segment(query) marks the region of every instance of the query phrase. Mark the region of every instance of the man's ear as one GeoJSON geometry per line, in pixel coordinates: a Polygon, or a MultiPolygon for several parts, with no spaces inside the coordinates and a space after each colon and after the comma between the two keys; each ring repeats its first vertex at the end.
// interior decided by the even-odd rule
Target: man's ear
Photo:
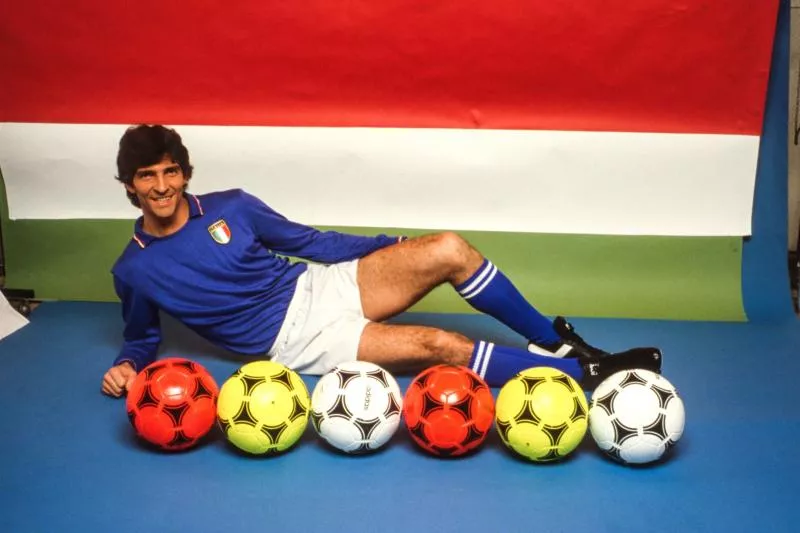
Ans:
{"type": "Polygon", "coordinates": [[[132,185],[126,184],[124,184],[125,187],[128,193],[135,194],[135,190],[132,185]]]}

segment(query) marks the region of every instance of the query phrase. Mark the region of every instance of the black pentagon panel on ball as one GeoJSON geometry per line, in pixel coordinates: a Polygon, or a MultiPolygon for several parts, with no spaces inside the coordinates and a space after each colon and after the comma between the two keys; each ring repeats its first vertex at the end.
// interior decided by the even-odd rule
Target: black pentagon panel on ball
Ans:
{"type": "Polygon", "coordinates": [[[484,438],[485,434],[477,429],[474,424],[470,424],[468,428],[468,432],[466,437],[462,443],[465,447],[469,447],[473,442],[480,441],[484,438]]]}
{"type": "Polygon", "coordinates": [[[523,404],[522,408],[513,418],[518,422],[531,422],[535,424],[539,424],[542,420],[535,414],[532,409],[531,403],[526,400],[523,404]]]}
{"type": "Polygon", "coordinates": [[[179,430],[175,432],[174,437],[169,441],[168,446],[173,447],[182,447],[185,445],[191,444],[194,440],[186,436],[183,431],[179,430]]]}
{"type": "Polygon", "coordinates": [[[261,454],[262,457],[272,457],[277,456],[284,452],[275,448],[272,448],[261,454]]]}
{"type": "Polygon", "coordinates": [[[239,410],[230,420],[232,423],[250,425],[248,426],[254,427],[258,424],[257,420],[252,415],[249,410],[249,406],[248,402],[242,402],[239,410]]]}
{"type": "Polygon", "coordinates": [[[281,424],[277,426],[262,426],[260,430],[263,434],[270,438],[272,444],[278,444],[281,434],[286,430],[287,426],[285,424],[281,424]]]}
{"type": "Polygon", "coordinates": [[[646,385],[647,382],[642,378],[634,371],[629,371],[624,379],[620,381],[619,386],[621,388],[627,386],[631,384],[637,384],[646,385]]]}
{"type": "Polygon", "coordinates": [[[331,408],[328,409],[327,414],[330,418],[342,418],[348,420],[353,417],[353,413],[349,411],[345,402],[344,395],[340,394],[336,398],[336,400],[331,408]]]}
{"type": "Polygon", "coordinates": [[[574,403],[573,410],[571,415],[571,419],[574,420],[581,418],[586,418],[588,415],[587,411],[582,402],[577,398],[573,398],[574,403]]]}
{"type": "Polygon", "coordinates": [[[240,381],[244,384],[245,389],[244,394],[246,396],[250,396],[255,388],[255,387],[266,382],[265,378],[261,377],[250,376],[242,373],[239,377],[240,381]]]}
{"type": "Polygon", "coordinates": [[[287,390],[293,390],[294,386],[291,380],[291,376],[289,370],[282,370],[279,374],[271,376],[271,381],[281,383],[286,386],[287,390]]]}
{"type": "Polygon", "coordinates": [[[291,422],[293,422],[297,419],[303,417],[307,411],[307,410],[300,401],[296,394],[292,399],[292,411],[288,417],[291,422]]]}
{"type": "Polygon", "coordinates": [[[217,421],[222,431],[227,434],[227,433],[231,426],[229,422],[230,421],[225,420],[221,418],[218,418],[217,421]]]}
{"type": "Polygon", "coordinates": [[[465,420],[469,420],[473,417],[471,411],[473,403],[473,399],[471,395],[466,395],[456,403],[450,404],[450,408],[461,413],[464,419],[465,420]]]}
{"type": "Polygon", "coordinates": [[[314,427],[317,431],[320,431],[321,425],[324,418],[323,414],[315,411],[312,411],[310,415],[311,420],[314,427]]]}
{"type": "Polygon", "coordinates": [[[665,408],[670,400],[675,397],[674,393],[671,391],[663,389],[655,385],[651,385],[651,389],[656,396],[658,397],[659,401],[659,405],[662,409],[665,408]]]}
{"type": "Polygon", "coordinates": [[[136,418],[137,416],[135,411],[129,410],[127,413],[129,420],[134,426],[135,428],[135,424],[136,418]]]}
{"type": "Polygon", "coordinates": [[[533,377],[529,376],[523,376],[519,378],[525,388],[525,394],[530,395],[537,385],[546,381],[546,378],[533,377]]]}
{"type": "Polygon", "coordinates": [[[136,407],[139,409],[149,406],[157,407],[160,403],[158,399],[154,396],[149,385],[145,385],[142,395],[136,403],[136,407]]]}
{"type": "Polygon", "coordinates": [[[430,396],[429,392],[426,391],[423,395],[423,402],[421,414],[424,417],[429,417],[430,413],[436,410],[442,409],[443,405],[438,401],[430,396]]]}
{"type": "Polygon", "coordinates": [[[367,421],[356,419],[354,422],[354,424],[359,431],[361,435],[363,440],[368,440],[372,438],[372,434],[377,427],[381,424],[381,420],[377,419],[367,421]]]}
{"type": "Polygon", "coordinates": [[[368,443],[363,443],[359,445],[359,447],[349,453],[354,454],[365,454],[373,451],[373,450],[369,445],[368,443]]]}
{"type": "Polygon", "coordinates": [[[511,427],[511,423],[501,421],[497,419],[496,423],[497,429],[503,441],[508,442],[508,432],[511,427]]]}
{"type": "Polygon", "coordinates": [[[389,388],[390,384],[386,378],[386,375],[384,371],[380,369],[377,369],[372,371],[366,372],[365,375],[374,379],[380,383],[386,388],[389,388]]]}
{"type": "Polygon", "coordinates": [[[620,450],[616,447],[612,447],[605,451],[609,456],[619,462],[625,462],[622,457],[620,453],[620,450]]]}
{"type": "Polygon", "coordinates": [[[563,424],[559,426],[552,426],[544,425],[541,430],[547,435],[552,445],[557,445],[561,438],[568,428],[567,424],[563,424]]]}
{"type": "Polygon", "coordinates": [[[176,361],[172,361],[171,365],[179,368],[183,368],[191,372],[196,373],[197,369],[196,365],[192,362],[188,360],[178,360],[176,361]]]}
{"type": "Polygon", "coordinates": [[[360,372],[356,371],[350,371],[339,369],[336,374],[339,380],[339,387],[344,389],[350,381],[355,379],[361,376],[360,372]]]}
{"type": "Polygon", "coordinates": [[[543,462],[554,461],[562,458],[561,454],[559,454],[558,450],[554,448],[548,451],[548,453],[541,457],[539,461],[543,462]]]}
{"type": "Polygon", "coordinates": [[[614,441],[621,444],[627,439],[634,436],[638,435],[636,428],[631,428],[619,422],[620,420],[616,419],[612,421],[612,427],[614,428],[614,432],[615,436],[614,441]]]}
{"type": "Polygon", "coordinates": [[[558,375],[551,378],[554,382],[560,383],[566,387],[569,391],[573,392],[577,392],[573,386],[573,381],[565,374],[563,375],[558,375]]]}
{"type": "Polygon", "coordinates": [[[448,457],[452,456],[459,451],[459,448],[455,446],[445,447],[434,445],[430,446],[439,456],[444,457],[448,457]]]}
{"type": "Polygon", "coordinates": [[[470,382],[470,389],[474,391],[476,391],[486,386],[485,385],[485,384],[479,380],[473,375],[469,373],[466,373],[467,376],[470,382]]]}
{"type": "Polygon", "coordinates": [[[422,442],[429,442],[428,438],[424,431],[424,425],[421,421],[415,426],[408,429],[414,435],[422,442]]]}
{"type": "Polygon", "coordinates": [[[663,413],[659,413],[659,414],[654,422],[642,428],[642,433],[654,436],[660,439],[664,439],[667,435],[666,422],[666,417],[663,413]]]}
{"type": "Polygon", "coordinates": [[[423,390],[428,386],[430,380],[430,376],[437,371],[437,367],[430,367],[417,376],[416,381],[423,390]]]}
{"type": "Polygon", "coordinates": [[[594,403],[595,406],[599,407],[604,410],[607,415],[610,416],[613,414],[613,404],[616,397],[618,396],[619,392],[617,389],[612,389],[609,393],[597,399],[594,403]]]}
{"type": "Polygon", "coordinates": [[[207,398],[213,398],[214,396],[212,392],[204,385],[202,378],[196,376],[195,381],[195,388],[194,399],[207,398]]]}
{"type": "Polygon", "coordinates": [[[175,425],[180,425],[182,420],[183,416],[190,407],[188,403],[184,403],[176,406],[165,406],[163,410],[171,419],[175,425]]]}
{"type": "Polygon", "coordinates": [[[399,404],[395,398],[395,394],[388,394],[388,400],[387,407],[383,414],[386,418],[391,415],[398,414],[401,412],[401,408],[399,404]]]}
{"type": "Polygon", "coordinates": [[[157,373],[165,367],[165,365],[162,361],[158,363],[149,365],[143,371],[145,375],[146,381],[150,381],[156,373],[157,373]]]}

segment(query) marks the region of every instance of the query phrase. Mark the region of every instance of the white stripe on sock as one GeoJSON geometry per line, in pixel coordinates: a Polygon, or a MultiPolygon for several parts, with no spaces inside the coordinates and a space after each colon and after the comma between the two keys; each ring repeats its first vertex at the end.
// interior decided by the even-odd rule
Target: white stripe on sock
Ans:
{"type": "Polygon", "coordinates": [[[482,281],[485,276],[491,271],[493,267],[493,263],[491,261],[487,261],[487,265],[483,269],[479,275],[470,284],[459,291],[458,290],[459,294],[463,295],[469,292],[482,281]]]}
{"type": "Polygon", "coordinates": [[[484,282],[476,289],[472,293],[466,294],[462,294],[463,298],[468,300],[477,295],[490,283],[495,276],[498,270],[496,266],[493,266],[492,270],[490,274],[484,282]]]}
{"type": "Polygon", "coordinates": [[[571,353],[573,349],[573,347],[565,343],[556,351],[554,355],[557,357],[563,358],[564,357],[571,353]]]}
{"type": "Polygon", "coordinates": [[[482,358],[483,360],[484,351],[486,343],[483,341],[479,341],[478,347],[475,359],[472,368],[472,370],[479,374],[479,367],[480,369],[482,358]]]}
{"type": "Polygon", "coordinates": [[[563,343],[556,352],[552,352],[534,343],[530,343],[528,346],[528,351],[533,354],[550,357],[563,358],[567,356],[573,349],[569,344],[563,343]]]}
{"type": "Polygon", "coordinates": [[[492,354],[494,346],[494,343],[488,343],[485,355],[484,353],[483,363],[479,374],[481,378],[485,378],[485,376],[488,366],[488,364],[492,354]]]}

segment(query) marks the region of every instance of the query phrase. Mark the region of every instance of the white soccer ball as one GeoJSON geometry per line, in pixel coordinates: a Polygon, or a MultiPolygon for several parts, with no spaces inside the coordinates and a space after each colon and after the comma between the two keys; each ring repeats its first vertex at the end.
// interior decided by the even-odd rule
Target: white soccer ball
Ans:
{"type": "Polygon", "coordinates": [[[311,417],[313,425],[319,435],[332,446],[347,453],[356,454],[374,451],[387,443],[399,427],[402,407],[402,394],[394,376],[376,364],[360,361],[340,363],[335,369],[322,376],[312,393],[311,406],[311,417]]]}
{"type": "Polygon", "coordinates": [[[618,372],[605,379],[593,392],[589,413],[589,425],[590,433],[601,450],[617,461],[627,464],[643,464],[658,460],[682,437],[685,424],[684,404],[675,387],[665,378],[651,371],[637,369],[618,372]]]}

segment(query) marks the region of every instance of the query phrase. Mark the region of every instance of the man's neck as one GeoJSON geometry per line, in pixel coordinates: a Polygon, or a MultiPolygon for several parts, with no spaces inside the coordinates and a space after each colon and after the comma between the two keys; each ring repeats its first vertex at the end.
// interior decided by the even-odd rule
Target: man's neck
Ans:
{"type": "Polygon", "coordinates": [[[174,213],[172,217],[165,219],[143,214],[143,221],[142,228],[145,233],[158,237],[164,237],[175,233],[181,229],[187,222],[190,214],[188,201],[185,195],[182,195],[174,213]]]}

